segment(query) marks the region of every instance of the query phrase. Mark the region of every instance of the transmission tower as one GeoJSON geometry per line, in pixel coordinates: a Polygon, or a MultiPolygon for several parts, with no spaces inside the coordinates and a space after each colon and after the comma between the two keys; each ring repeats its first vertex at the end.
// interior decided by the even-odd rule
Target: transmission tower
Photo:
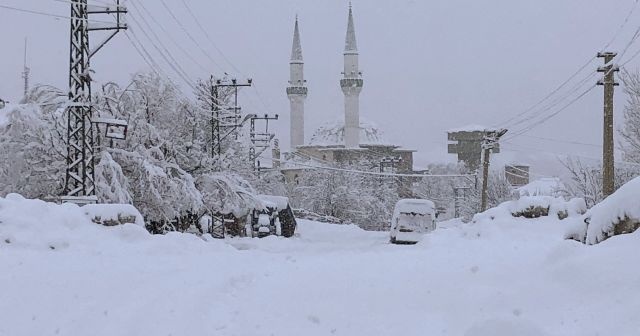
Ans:
{"type": "Polygon", "coordinates": [[[92,120],[90,62],[90,58],[121,30],[127,28],[125,23],[121,23],[121,16],[127,12],[126,8],[120,5],[120,0],[113,6],[102,6],[88,5],[86,0],[71,0],[70,53],[69,100],[67,107],[67,165],[63,201],[83,204],[96,202],[94,176],[95,167],[94,158],[94,132],[92,120]],[[114,26],[102,24],[91,24],[88,17],[93,14],[114,14],[117,20],[114,26]],[[89,39],[89,31],[114,31],[94,49],[90,50],[89,39]]]}

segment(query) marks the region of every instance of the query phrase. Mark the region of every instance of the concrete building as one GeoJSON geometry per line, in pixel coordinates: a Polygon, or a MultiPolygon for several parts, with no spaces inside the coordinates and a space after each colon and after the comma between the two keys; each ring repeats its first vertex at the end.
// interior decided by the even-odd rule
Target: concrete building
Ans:
{"type": "MultiPolygon", "coordinates": [[[[448,153],[457,155],[459,162],[463,163],[469,172],[479,171],[481,169],[482,151],[482,144],[484,139],[488,133],[497,131],[495,129],[491,129],[483,126],[473,125],[462,127],[463,128],[454,129],[447,131],[448,141],[453,142],[453,143],[448,144],[448,153]]],[[[498,143],[491,153],[500,153],[500,147],[498,143]]]]}

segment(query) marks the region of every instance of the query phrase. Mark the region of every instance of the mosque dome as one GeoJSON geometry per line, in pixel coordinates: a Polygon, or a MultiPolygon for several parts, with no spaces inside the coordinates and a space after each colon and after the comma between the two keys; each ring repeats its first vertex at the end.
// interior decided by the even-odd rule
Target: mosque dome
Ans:
{"type": "MultiPolygon", "coordinates": [[[[344,131],[345,125],[343,119],[338,119],[333,121],[327,122],[318,128],[313,134],[308,145],[315,146],[323,146],[327,147],[344,146],[345,142],[344,137],[344,131]]],[[[371,145],[389,145],[384,138],[384,132],[373,123],[365,120],[361,120],[360,125],[360,144],[364,146],[371,145]]]]}

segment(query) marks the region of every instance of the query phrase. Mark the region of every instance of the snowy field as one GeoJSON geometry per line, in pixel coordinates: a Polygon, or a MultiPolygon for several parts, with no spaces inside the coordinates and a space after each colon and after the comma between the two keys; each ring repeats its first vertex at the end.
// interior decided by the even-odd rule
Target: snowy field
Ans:
{"type": "Polygon", "coordinates": [[[235,239],[205,241],[193,235],[173,234],[151,237],[140,226],[103,227],[89,223],[75,206],[56,206],[11,196],[0,200],[0,336],[39,335],[188,335],[312,335],[468,335],[472,336],[617,335],[640,335],[640,267],[637,259],[640,233],[616,237],[591,247],[562,239],[567,224],[559,221],[500,218],[467,225],[448,223],[414,246],[389,245],[387,233],[369,233],[354,227],[301,221],[296,238],[235,239]]]}

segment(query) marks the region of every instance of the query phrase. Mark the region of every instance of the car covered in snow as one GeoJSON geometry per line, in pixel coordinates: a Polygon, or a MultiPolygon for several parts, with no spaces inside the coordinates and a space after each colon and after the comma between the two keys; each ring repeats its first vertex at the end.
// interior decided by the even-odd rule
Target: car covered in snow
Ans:
{"type": "Polygon", "coordinates": [[[435,230],[436,226],[436,209],[435,205],[432,201],[420,199],[403,199],[398,201],[394,209],[393,216],[391,221],[390,236],[390,242],[396,244],[413,244],[420,241],[423,234],[435,230]]]}

